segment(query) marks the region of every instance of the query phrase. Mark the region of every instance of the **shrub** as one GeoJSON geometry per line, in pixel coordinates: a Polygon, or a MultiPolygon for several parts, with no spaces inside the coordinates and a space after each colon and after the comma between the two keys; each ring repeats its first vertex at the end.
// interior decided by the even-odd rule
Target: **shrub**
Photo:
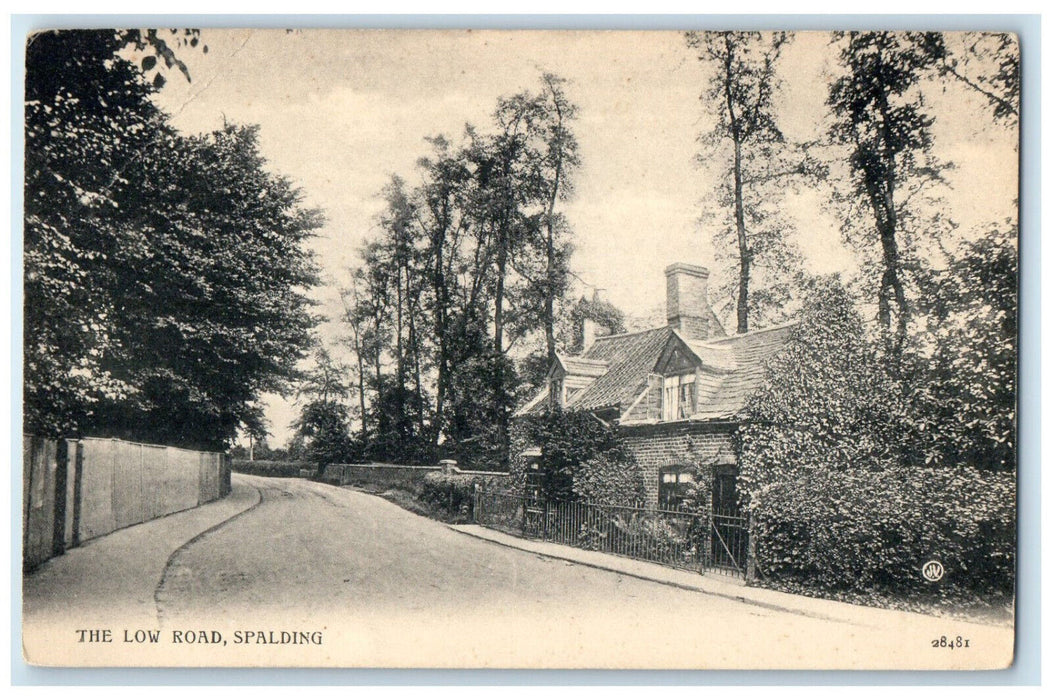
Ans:
{"type": "MultiPolygon", "coordinates": [[[[626,447],[617,428],[604,423],[588,412],[566,411],[556,408],[541,415],[525,417],[517,421],[516,434],[513,438],[513,449],[520,451],[527,446],[540,448],[541,488],[544,497],[552,501],[595,500],[610,503],[635,502],[642,493],[642,474],[631,453],[626,447]]],[[[512,473],[515,481],[524,482],[526,465],[521,456],[513,460],[512,473]]]]}
{"type": "Polygon", "coordinates": [[[231,464],[232,471],[239,473],[272,477],[300,477],[300,470],[310,470],[313,474],[317,469],[318,465],[312,462],[302,461],[260,460],[254,460],[232,459],[231,464]]]}
{"type": "Polygon", "coordinates": [[[444,511],[447,517],[452,520],[466,520],[470,518],[473,500],[475,478],[471,475],[457,474],[450,474],[442,472],[430,472],[423,477],[420,499],[438,511],[444,511]]]}
{"type": "Polygon", "coordinates": [[[817,468],[799,470],[797,478],[771,484],[753,493],[751,501],[758,571],[762,579],[787,587],[829,592],[927,594],[946,599],[971,594],[1012,594],[1015,578],[1015,475],[970,468],[917,468],[899,467],[882,470],[850,469],[839,473],[817,468]],[[922,565],[933,559],[943,563],[946,572],[939,582],[930,582],[921,575],[922,565]]]}
{"type": "Polygon", "coordinates": [[[645,499],[645,487],[642,469],[628,451],[614,453],[607,451],[578,466],[573,477],[573,492],[577,498],[588,502],[614,505],[635,505],[645,499]]]}

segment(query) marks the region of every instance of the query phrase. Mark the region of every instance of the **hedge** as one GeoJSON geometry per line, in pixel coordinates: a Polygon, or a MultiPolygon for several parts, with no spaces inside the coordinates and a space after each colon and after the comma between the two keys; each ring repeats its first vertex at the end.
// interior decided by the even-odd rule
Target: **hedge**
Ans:
{"type": "Polygon", "coordinates": [[[456,520],[469,520],[473,503],[474,485],[477,479],[471,475],[439,472],[432,472],[425,475],[422,481],[422,486],[420,498],[430,506],[438,511],[443,511],[448,518],[456,520]]]}
{"type": "Polygon", "coordinates": [[[800,469],[796,479],[773,483],[752,494],[751,503],[758,572],[762,579],[785,588],[828,592],[926,594],[948,599],[962,595],[1012,594],[1015,580],[1015,475],[983,471],[968,467],[942,468],[901,468],[881,470],[856,470],[800,469]],[[937,559],[946,570],[941,580],[932,583],[921,574],[923,565],[937,559]]]}
{"type": "Polygon", "coordinates": [[[232,471],[245,474],[273,477],[300,477],[300,470],[309,470],[312,474],[316,473],[318,467],[317,463],[302,461],[255,460],[232,459],[231,464],[232,471]]]}

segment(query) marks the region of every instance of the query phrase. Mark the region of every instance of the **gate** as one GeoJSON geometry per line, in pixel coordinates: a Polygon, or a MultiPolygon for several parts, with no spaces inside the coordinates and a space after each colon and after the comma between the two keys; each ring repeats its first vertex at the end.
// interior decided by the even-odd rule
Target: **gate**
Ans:
{"type": "Polygon", "coordinates": [[[473,505],[474,521],[478,524],[518,536],[640,559],[678,568],[699,571],[713,570],[745,578],[748,544],[747,519],[737,511],[718,511],[698,512],[676,507],[661,508],[640,506],[625,506],[580,502],[559,502],[546,500],[534,491],[521,493],[486,490],[477,485],[473,505]]]}

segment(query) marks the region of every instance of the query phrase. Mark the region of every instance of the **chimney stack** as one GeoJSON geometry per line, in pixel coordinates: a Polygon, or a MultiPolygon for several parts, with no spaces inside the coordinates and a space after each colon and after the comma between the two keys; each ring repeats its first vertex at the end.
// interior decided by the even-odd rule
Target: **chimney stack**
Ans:
{"type": "Polygon", "coordinates": [[[590,348],[594,343],[597,336],[596,327],[597,326],[596,322],[589,318],[584,318],[582,325],[582,352],[583,352],[590,348]]]}
{"type": "Polygon", "coordinates": [[[666,284],[666,306],[668,325],[676,329],[685,337],[702,340],[707,340],[712,334],[718,334],[717,329],[711,327],[710,319],[714,320],[707,296],[707,287],[709,272],[707,268],[683,263],[675,263],[665,268],[666,284]]]}

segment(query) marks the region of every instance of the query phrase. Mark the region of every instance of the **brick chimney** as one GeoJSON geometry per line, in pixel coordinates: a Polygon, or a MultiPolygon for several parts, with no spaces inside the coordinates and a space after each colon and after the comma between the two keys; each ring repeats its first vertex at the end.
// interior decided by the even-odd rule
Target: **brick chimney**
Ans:
{"type": "Polygon", "coordinates": [[[704,267],[682,263],[675,263],[665,268],[666,284],[666,306],[668,325],[687,337],[702,340],[719,333],[717,329],[711,327],[712,312],[709,305],[707,290],[709,271],[704,267]]]}
{"type": "Polygon", "coordinates": [[[596,322],[589,318],[584,318],[582,324],[582,352],[589,349],[595,342],[597,335],[597,326],[596,322]]]}

